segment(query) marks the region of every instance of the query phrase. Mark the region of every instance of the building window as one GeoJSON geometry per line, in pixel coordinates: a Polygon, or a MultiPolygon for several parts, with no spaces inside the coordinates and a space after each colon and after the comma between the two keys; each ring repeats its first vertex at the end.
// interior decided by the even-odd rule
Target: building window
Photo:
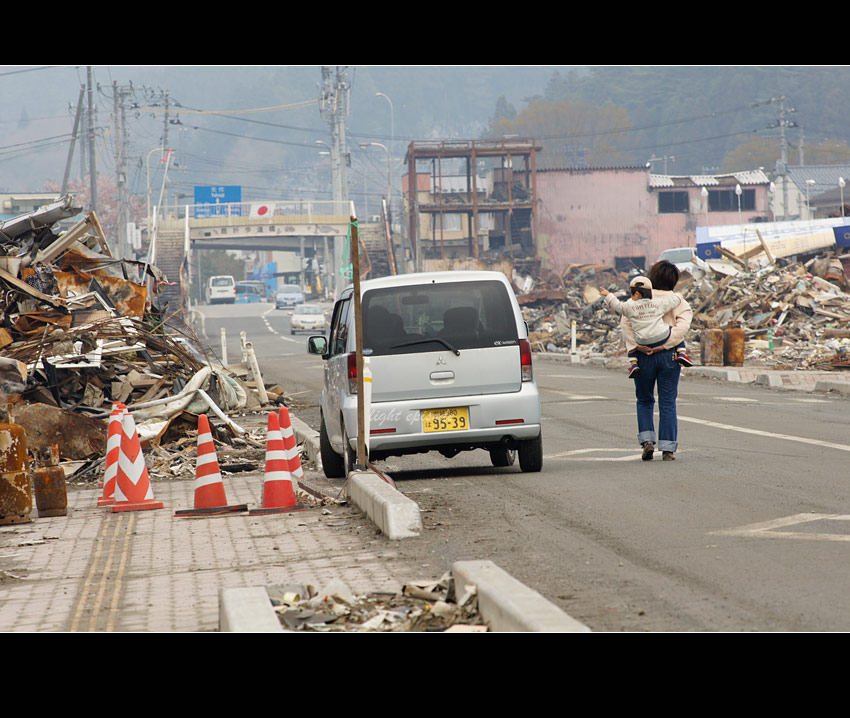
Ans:
{"type": "Polygon", "coordinates": [[[658,193],[658,213],[685,213],[689,212],[689,195],[687,191],[667,191],[658,193]]]}
{"type": "MultiPolygon", "coordinates": [[[[726,190],[709,190],[709,211],[738,211],[738,197],[733,189],[726,190]]],[[[740,199],[740,209],[743,211],[755,211],[755,189],[743,189],[740,199]]]]}

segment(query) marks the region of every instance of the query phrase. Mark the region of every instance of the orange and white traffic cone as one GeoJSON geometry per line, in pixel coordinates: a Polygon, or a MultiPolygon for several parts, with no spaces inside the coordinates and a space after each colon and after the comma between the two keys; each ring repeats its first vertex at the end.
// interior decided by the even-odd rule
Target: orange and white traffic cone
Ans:
{"type": "Polygon", "coordinates": [[[271,411],[268,420],[266,456],[262,508],[250,510],[250,514],[263,514],[287,512],[304,509],[306,507],[297,505],[294,492],[293,484],[277,414],[271,411]]]}
{"type": "Polygon", "coordinates": [[[122,428],[120,450],[118,459],[115,492],[115,500],[111,507],[111,512],[146,510],[164,508],[163,503],[155,500],[152,489],[133,415],[128,412],[122,418],[121,424],[122,428]]]}
{"type": "Polygon", "coordinates": [[[117,472],[118,457],[120,452],[121,434],[121,421],[128,408],[122,403],[116,402],[113,406],[109,419],[107,435],[106,456],[106,464],[103,481],[99,483],[103,492],[97,503],[99,507],[111,505],[114,501],[114,495],[117,472]]]}
{"type": "Polygon", "coordinates": [[[197,453],[196,460],[196,477],[194,483],[194,508],[175,511],[175,516],[182,517],[213,515],[247,511],[247,505],[227,505],[226,494],[207,415],[199,415],[198,422],[197,453]]]}
{"type": "Polygon", "coordinates": [[[285,450],[293,483],[295,486],[303,477],[303,471],[300,459],[300,453],[297,447],[294,431],[289,413],[287,407],[282,407],[279,412],[279,422],[285,450]]]}

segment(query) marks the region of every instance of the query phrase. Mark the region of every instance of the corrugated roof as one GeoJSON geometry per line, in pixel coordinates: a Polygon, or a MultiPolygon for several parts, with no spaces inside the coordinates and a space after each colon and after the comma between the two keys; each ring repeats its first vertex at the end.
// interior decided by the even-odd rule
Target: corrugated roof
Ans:
{"type": "Polygon", "coordinates": [[[812,183],[808,185],[809,196],[812,197],[838,188],[838,177],[850,178],[850,165],[844,164],[842,165],[825,165],[791,166],[787,168],[789,177],[802,193],[806,193],[807,181],[811,180],[812,183]]]}
{"type": "Polygon", "coordinates": [[[729,185],[731,179],[743,185],[769,184],[770,180],[762,169],[729,174],[708,175],[677,176],[654,174],[650,174],[650,188],[719,186],[723,184],[729,185]]]}
{"type": "Polygon", "coordinates": [[[672,176],[664,175],[650,174],[649,183],[649,187],[671,187],[675,186],[674,178],[672,176]]]}
{"type": "Polygon", "coordinates": [[[696,185],[701,186],[715,186],[720,184],[718,180],[715,176],[703,175],[694,175],[690,177],[692,182],[696,185]]]}

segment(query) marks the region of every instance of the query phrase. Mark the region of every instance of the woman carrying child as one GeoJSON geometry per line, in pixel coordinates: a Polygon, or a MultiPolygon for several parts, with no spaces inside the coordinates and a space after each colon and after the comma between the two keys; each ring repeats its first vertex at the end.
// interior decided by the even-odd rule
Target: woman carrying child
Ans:
{"type": "MultiPolygon", "coordinates": [[[[642,457],[644,461],[652,460],[656,447],[661,450],[663,460],[674,460],[678,445],[678,428],[676,404],[681,366],[691,366],[690,359],[680,349],[692,321],[692,309],[686,300],[681,297],[676,306],[664,313],[661,320],[671,328],[667,340],[653,347],[638,343],[630,321],[626,316],[621,316],[621,324],[627,352],[635,357],[638,370],[635,377],[635,389],[637,404],[638,441],[642,447],[642,457]],[[654,410],[656,386],[658,395],[659,415],[659,424],[657,437],[654,426],[654,410]]],[[[675,265],[665,260],[652,266],[648,275],[653,299],[673,303],[670,298],[679,279],[679,272],[675,265]]]]}

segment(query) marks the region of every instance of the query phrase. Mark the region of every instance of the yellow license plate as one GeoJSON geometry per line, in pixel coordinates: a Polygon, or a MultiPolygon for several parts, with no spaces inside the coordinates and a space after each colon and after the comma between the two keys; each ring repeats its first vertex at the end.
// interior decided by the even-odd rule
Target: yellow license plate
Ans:
{"type": "Polygon", "coordinates": [[[456,407],[422,411],[423,431],[427,433],[432,432],[459,431],[469,429],[468,411],[468,407],[456,407]]]}

